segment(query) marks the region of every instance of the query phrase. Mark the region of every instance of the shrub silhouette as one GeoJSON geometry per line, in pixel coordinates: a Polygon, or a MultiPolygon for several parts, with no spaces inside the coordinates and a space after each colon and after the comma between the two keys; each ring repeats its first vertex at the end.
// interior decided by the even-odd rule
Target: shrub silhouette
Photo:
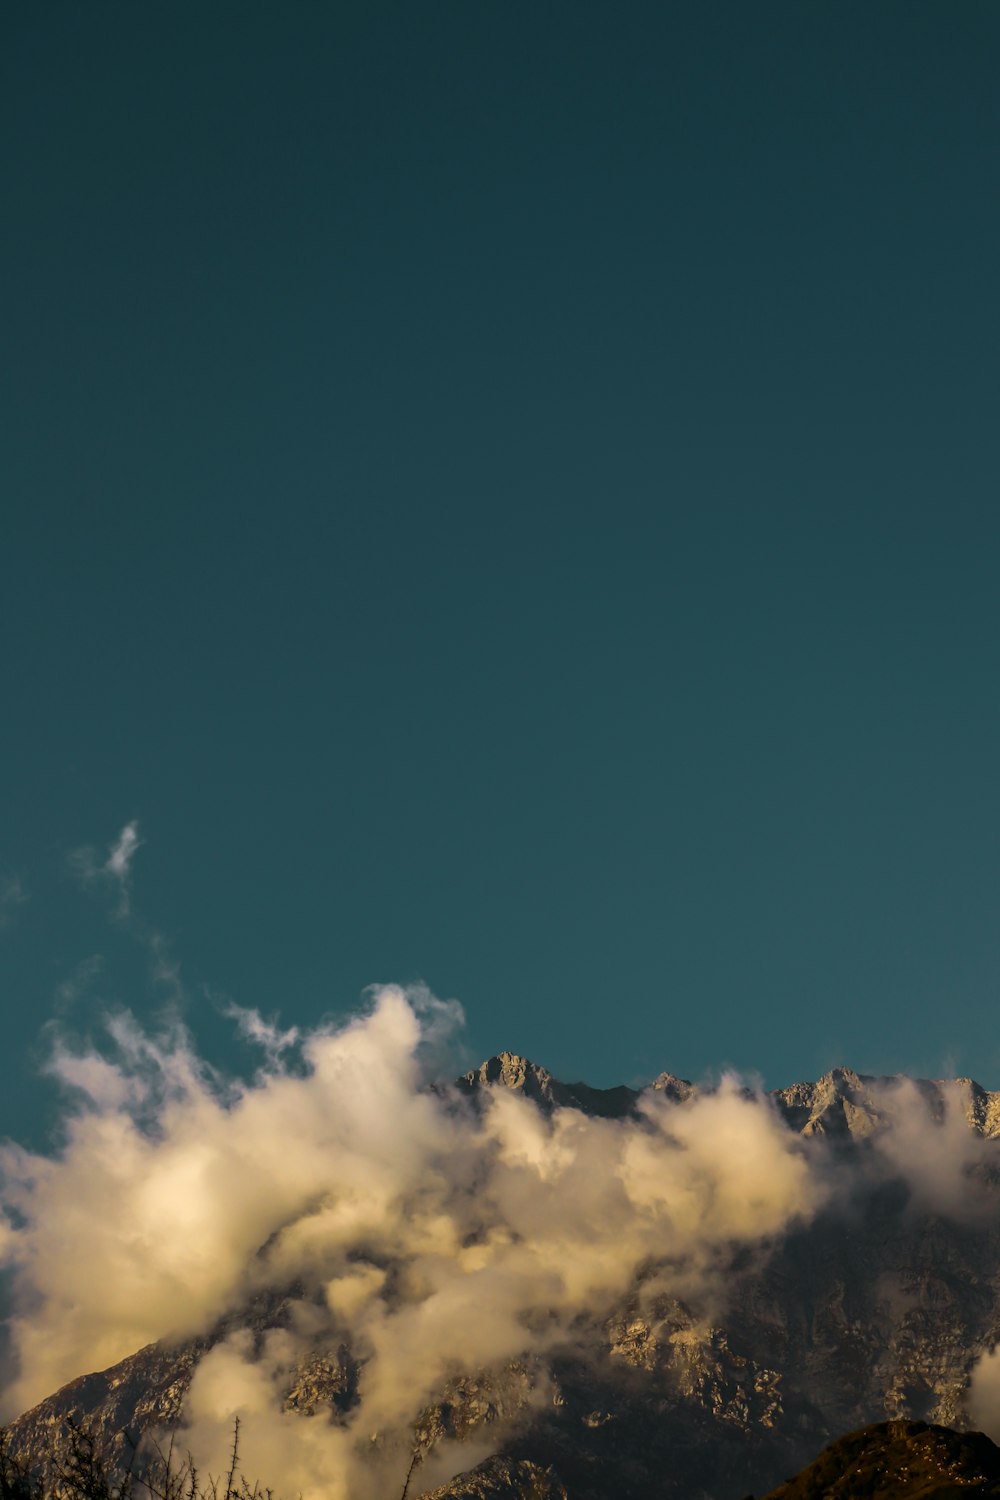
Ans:
{"type": "Polygon", "coordinates": [[[175,1459],[173,1441],[166,1453],[156,1447],[140,1468],[135,1468],[138,1449],[133,1443],[133,1460],[122,1478],[116,1480],[100,1457],[92,1435],[71,1417],[66,1423],[67,1445],[64,1453],[52,1466],[48,1483],[11,1452],[8,1433],[0,1428],[0,1500],[275,1500],[271,1489],[249,1482],[239,1469],[239,1418],[235,1418],[230,1465],[224,1479],[200,1476],[189,1455],[182,1462],[175,1459]]]}
{"type": "MultiPolygon", "coordinates": [[[[271,1489],[256,1482],[252,1485],[239,1468],[240,1418],[235,1417],[229,1467],[224,1479],[199,1474],[190,1455],[179,1461],[175,1456],[173,1436],[166,1452],[156,1446],[140,1468],[136,1468],[139,1446],[132,1442],[133,1458],[122,1478],[116,1479],[99,1456],[92,1434],[72,1418],[66,1419],[67,1445],[64,1454],[53,1462],[47,1484],[35,1471],[12,1453],[7,1429],[0,1428],[0,1500],[277,1500],[271,1489]]],[[[414,1473],[424,1455],[419,1443],[414,1449],[402,1490],[401,1500],[406,1500],[414,1473]]]]}

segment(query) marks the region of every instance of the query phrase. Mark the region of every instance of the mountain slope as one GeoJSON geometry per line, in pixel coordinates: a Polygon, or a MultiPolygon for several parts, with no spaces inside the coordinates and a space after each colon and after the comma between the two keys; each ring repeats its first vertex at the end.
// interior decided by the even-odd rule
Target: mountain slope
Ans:
{"type": "Polygon", "coordinates": [[[904,1421],[893,1421],[868,1427],[837,1440],[798,1475],[773,1491],[764,1500],[851,1500],[863,1496],[875,1500],[953,1500],[962,1496],[1000,1497],[1000,1450],[981,1432],[958,1433],[944,1427],[904,1421]]]}

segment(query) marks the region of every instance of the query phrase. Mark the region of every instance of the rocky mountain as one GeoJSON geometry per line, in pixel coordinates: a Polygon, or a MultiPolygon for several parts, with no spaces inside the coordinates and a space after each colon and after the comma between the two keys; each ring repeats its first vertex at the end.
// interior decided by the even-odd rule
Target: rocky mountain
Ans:
{"type": "Polygon", "coordinates": [[[584,1083],[565,1084],[557,1080],[545,1069],[515,1054],[504,1052],[486,1061],[456,1081],[459,1091],[474,1097],[482,1088],[499,1086],[521,1094],[547,1113],[558,1107],[577,1108],[590,1115],[619,1119],[631,1112],[639,1095],[638,1091],[623,1085],[609,1089],[596,1089],[584,1083]]]}
{"type": "MultiPolygon", "coordinates": [[[[788,1130],[823,1144],[831,1163],[851,1163],[851,1193],[837,1193],[809,1223],[793,1228],[765,1254],[736,1253],[715,1317],[679,1297],[627,1298],[613,1312],[576,1329],[573,1343],[544,1360],[521,1359],[454,1382],[418,1424],[417,1441],[429,1453],[442,1438],[493,1435],[494,1454],[471,1472],[425,1494],[435,1500],[519,1496],[527,1500],[634,1500],[655,1496],[692,1500],[736,1500],[750,1492],[797,1500],[820,1490],[775,1486],[839,1434],[881,1422],[885,1443],[921,1443],[924,1456],[938,1452],[932,1428],[912,1428],[913,1422],[968,1427],[967,1388],[973,1363],[1000,1340],[1000,1178],[988,1153],[969,1161],[960,1189],[975,1201],[947,1212],[921,1194],[920,1179],[866,1166],[900,1099],[920,1117],[981,1144],[1000,1137],[1000,1097],[968,1079],[910,1084],[837,1069],[815,1082],[797,1084],[770,1095],[788,1130]]],[[[124,1464],[131,1440],[177,1422],[199,1357],[238,1323],[262,1336],[287,1324],[301,1289],[284,1287],[184,1346],[152,1345],[100,1374],[83,1376],[16,1420],[8,1430],[12,1453],[34,1463],[58,1446],[69,1419],[86,1422],[111,1464],[124,1464]]],[[[642,1106],[639,1090],[564,1084],[528,1060],[504,1052],[458,1080],[458,1091],[476,1102],[492,1089],[513,1089],[545,1113],[568,1108],[610,1120],[628,1118],[642,1106]]],[[[318,1345],[289,1378],[284,1405],[308,1415],[349,1410],[360,1375],[351,1350],[318,1345]]],[[[683,1105],[700,1094],[696,1085],[663,1073],[649,1088],[683,1105]]],[[[420,1492],[420,1467],[410,1483],[409,1500],[420,1492]]],[[[883,1493],[877,1490],[830,1489],[829,1494],[883,1493]]]]}
{"type": "Polygon", "coordinates": [[[982,1432],[959,1433],[941,1426],[898,1420],[871,1426],[837,1440],[795,1477],[773,1491],[765,1500],[851,1500],[862,1495],[875,1500],[953,1500],[959,1496],[1000,1497],[1000,1450],[982,1432]]]}

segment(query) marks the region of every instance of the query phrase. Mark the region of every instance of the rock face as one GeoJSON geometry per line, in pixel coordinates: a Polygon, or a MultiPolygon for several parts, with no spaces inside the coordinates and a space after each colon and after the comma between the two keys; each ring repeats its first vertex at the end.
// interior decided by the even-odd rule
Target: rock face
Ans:
{"type": "MultiPolygon", "coordinates": [[[[770,1490],[839,1434],[879,1421],[887,1444],[919,1442],[929,1466],[939,1440],[921,1422],[967,1427],[966,1396],[970,1369],[980,1354],[1000,1341],[1000,1188],[989,1166],[969,1186],[981,1197],[982,1213],[944,1216],[923,1210],[904,1181],[857,1174],[863,1187],[790,1234],[766,1257],[747,1255],[734,1271],[723,1311],[712,1324],[683,1302],[662,1298],[652,1306],[627,1301],[610,1316],[581,1329],[574,1347],[536,1367],[523,1360],[455,1383],[417,1426],[420,1441],[497,1433],[493,1458],[431,1493],[434,1500],[508,1496],[534,1500],[629,1500],[655,1496],[689,1500],[729,1500],[770,1490]]],[[[31,1461],[57,1445],[70,1417],[86,1422],[112,1463],[127,1459],[127,1438],[175,1421],[200,1354],[229,1330],[222,1323],[209,1337],[175,1349],[153,1344],[104,1373],[77,1380],[11,1424],[11,1451],[31,1461]]],[[[1000,1098],[967,1079],[902,1085],[838,1069],[814,1083],[795,1084],[770,1096],[791,1131],[829,1141],[832,1159],[865,1160],[896,1086],[923,1111],[987,1141],[1000,1137],[1000,1098]]],[[[639,1091],[564,1084],[525,1059],[504,1052],[458,1080],[459,1090],[475,1099],[494,1087],[517,1090],[545,1112],[568,1107],[614,1120],[637,1111],[639,1091]]],[[[349,1410],[360,1374],[348,1349],[319,1348],[290,1378],[285,1404],[307,1414],[349,1410]]],[[[283,1325],[291,1299],[277,1294],[240,1318],[259,1332],[283,1325]]],[[[650,1087],[681,1103],[699,1092],[693,1084],[664,1073],[650,1087]]],[[[786,1486],[774,1494],[797,1500],[821,1491],[786,1486]]],[[[409,1500],[419,1493],[419,1467],[410,1485],[409,1500]]],[[[830,1489],[830,1495],[882,1492],[830,1489]]]]}
{"type": "MultiPolygon", "coordinates": [[[[796,1084],[773,1093],[772,1098],[790,1126],[803,1135],[820,1135],[842,1139],[861,1140],[871,1135],[884,1121],[884,1100],[886,1089],[901,1080],[861,1075],[845,1068],[836,1068],[816,1082],[796,1084]]],[[[941,1081],[916,1080],[912,1082],[931,1116],[940,1121],[949,1106],[958,1107],[971,1129],[988,1139],[1000,1136],[1000,1094],[987,1091],[970,1078],[941,1081]]]]}

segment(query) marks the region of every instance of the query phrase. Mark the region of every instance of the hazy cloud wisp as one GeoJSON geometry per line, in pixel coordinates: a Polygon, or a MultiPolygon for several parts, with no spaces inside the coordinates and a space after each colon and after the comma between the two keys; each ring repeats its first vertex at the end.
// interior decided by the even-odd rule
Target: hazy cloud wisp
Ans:
{"type": "Polygon", "coordinates": [[[124,920],[131,912],[131,865],[137,850],[142,845],[137,820],[133,819],[124,825],[117,837],[108,848],[106,856],[102,861],[92,846],[84,846],[73,851],[69,858],[70,866],[84,886],[105,885],[115,893],[115,915],[124,920]]]}

